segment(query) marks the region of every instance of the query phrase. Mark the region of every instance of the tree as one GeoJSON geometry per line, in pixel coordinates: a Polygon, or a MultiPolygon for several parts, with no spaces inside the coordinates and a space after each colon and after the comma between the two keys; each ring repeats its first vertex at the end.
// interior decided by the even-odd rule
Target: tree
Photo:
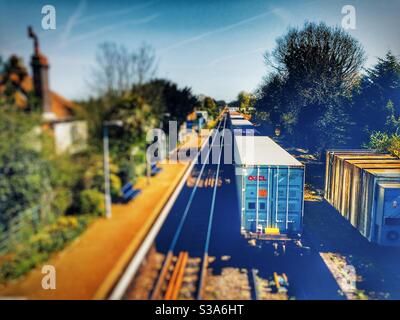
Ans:
{"type": "Polygon", "coordinates": [[[151,80],[154,76],[156,72],[156,61],[154,49],[150,46],[144,43],[138,50],[135,56],[136,58],[136,70],[137,80],[136,82],[140,85],[146,82],[151,80]]]}
{"type": "Polygon", "coordinates": [[[353,93],[352,116],[357,124],[356,129],[353,135],[358,137],[360,142],[365,142],[373,132],[382,130],[393,134],[397,129],[396,121],[400,115],[400,60],[389,51],[384,58],[379,58],[377,64],[367,71],[357,87],[356,86],[353,93]]]}
{"type": "Polygon", "coordinates": [[[255,98],[252,94],[243,91],[238,94],[238,99],[240,113],[241,112],[245,114],[251,114],[254,112],[255,98]]]}
{"type": "Polygon", "coordinates": [[[3,61],[0,57],[0,99],[3,103],[3,105],[16,105],[18,95],[27,97],[27,110],[31,109],[35,109],[38,105],[36,99],[34,99],[33,94],[24,90],[21,86],[21,84],[25,79],[28,75],[28,71],[23,62],[22,58],[15,55],[12,55],[7,61],[3,61]]]}
{"type": "Polygon", "coordinates": [[[91,143],[97,153],[102,152],[102,135],[103,125],[106,120],[123,120],[123,128],[110,128],[109,132],[111,157],[120,170],[119,174],[123,182],[130,181],[137,175],[142,174],[145,168],[146,133],[151,129],[161,126],[165,120],[177,120],[180,124],[184,121],[186,116],[194,107],[197,101],[192,94],[190,88],[179,89],[176,84],[165,80],[156,79],[152,80],[156,69],[156,64],[154,52],[150,46],[144,45],[137,50],[129,51],[124,47],[111,43],[103,43],[99,48],[96,59],[96,67],[93,71],[93,83],[99,96],[80,102],[83,108],[83,116],[87,119],[90,131],[91,143]]]}
{"type": "Polygon", "coordinates": [[[154,51],[149,45],[145,44],[135,50],[130,51],[123,45],[118,46],[115,42],[105,42],[100,44],[96,56],[96,63],[92,70],[92,78],[89,82],[89,84],[99,96],[118,96],[131,89],[134,84],[142,84],[150,79],[155,75],[156,69],[156,60],[154,51]]]}
{"type": "Polygon", "coordinates": [[[7,87],[5,88],[11,90],[11,87],[15,87],[23,81],[28,74],[27,70],[23,62],[23,60],[15,55],[12,55],[5,63],[0,57],[0,85],[7,87]]]}
{"type": "Polygon", "coordinates": [[[50,164],[41,154],[34,142],[35,130],[40,122],[39,117],[16,110],[16,108],[0,106],[0,138],[1,142],[0,147],[0,224],[5,224],[13,217],[21,213],[21,211],[45,204],[52,189],[51,182],[51,168],[50,164]]]}
{"type": "Polygon", "coordinates": [[[306,23],[302,29],[293,28],[284,36],[277,40],[277,46],[272,52],[265,55],[266,64],[274,68],[275,73],[269,77],[260,90],[263,103],[271,114],[271,119],[282,121],[284,115],[291,120],[291,125],[294,136],[302,145],[311,149],[320,151],[326,147],[343,144],[346,137],[343,131],[349,124],[345,122],[348,118],[348,98],[354,85],[358,81],[361,68],[365,60],[364,50],[357,40],[338,27],[329,27],[325,24],[306,23]]]}
{"type": "Polygon", "coordinates": [[[214,119],[218,116],[219,112],[218,107],[214,100],[210,97],[205,97],[205,98],[202,104],[201,105],[200,109],[208,112],[208,115],[214,119]]]}
{"type": "MultiPolygon", "coordinates": [[[[196,98],[192,93],[190,87],[185,87],[181,89],[173,82],[163,79],[156,79],[144,84],[135,86],[133,90],[143,97],[152,107],[157,115],[164,116],[165,114],[164,120],[174,120],[178,122],[178,126],[182,124],[186,119],[187,115],[193,111],[198,102],[196,98]]],[[[168,123],[164,123],[165,127],[168,123]]]]}
{"type": "Polygon", "coordinates": [[[227,104],[225,100],[218,100],[216,101],[215,101],[218,107],[220,108],[224,108],[227,104]]]}
{"type": "Polygon", "coordinates": [[[288,106],[287,96],[285,94],[285,89],[286,81],[284,77],[277,73],[273,73],[263,79],[263,83],[257,91],[256,94],[256,101],[255,105],[256,109],[260,112],[265,112],[267,115],[266,119],[268,119],[274,124],[279,124],[283,122],[283,115],[288,113],[291,110],[288,106]]]}
{"type": "MultiPolygon", "coordinates": [[[[392,142],[392,137],[390,137],[387,133],[379,132],[375,132],[371,134],[371,135],[369,143],[366,146],[371,149],[376,150],[379,152],[387,152],[391,146],[392,142]]],[[[398,138],[398,136],[395,137],[398,138]]]]}
{"type": "Polygon", "coordinates": [[[344,92],[350,92],[354,84],[358,79],[359,72],[365,60],[365,54],[363,49],[359,42],[339,27],[330,27],[323,23],[318,24],[307,22],[301,30],[294,28],[290,29],[287,35],[277,40],[277,47],[273,50],[272,54],[265,54],[266,63],[270,65],[282,75],[286,75],[289,81],[297,81],[292,84],[298,89],[303,89],[302,96],[316,102],[320,101],[324,102],[327,94],[329,90],[335,89],[334,94],[341,94],[344,92]]]}

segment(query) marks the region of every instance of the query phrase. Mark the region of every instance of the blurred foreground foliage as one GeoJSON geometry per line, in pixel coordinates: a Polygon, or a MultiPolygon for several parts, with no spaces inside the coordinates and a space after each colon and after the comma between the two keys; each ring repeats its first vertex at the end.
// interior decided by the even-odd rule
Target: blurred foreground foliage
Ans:
{"type": "MultiPolygon", "coordinates": [[[[105,215],[104,192],[103,146],[104,122],[112,120],[122,121],[122,127],[109,126],[111,194],[113,201],[120,201],[122,186],[128,182],[134,183],[146,170],[147,133],[154,128],[167,128],[169,120],[176,120],[180,126],[199,103],[188,87],[180,88],[173,82],[162,79],[155,79],[156,63],[154,52],[151,47],[144,45],[130,53],[126,48],[110,43],[101,44],[96,58],[97,66],[93,72],[92,91],[96,96],[77,103],[76,117],[87,122],[89,130],[89,140],[86,149],[77,153],[56,154],[54,137],[50,128],[43,121],[39,101],[30,94],[26,95],[27,108],[19,108],[17,102],[19,95],[14,83],[21,83],[28,74],[22,60],[14,56],[7,61],[0,60],[0,249],[0,282],[16,278],[48,259],[51,253],[61,249],[84,230],[91,219],[105,215]]],[[[211,100],[210,113],[217,111],[215,104],[211,100]]]]}
{"type": "Polygon", "coordinates": [[[52,223],[41,226],[36,230],[32,227],[25,226],[21,232],[25,233],[25,238],[17,241],[11,240],[10,249],[7,254],[0,256],[0,284],[9,280],[17,278],[39,265],[48,259],[52,253],[63,249],[65,245],[74,239],[85,230],[92,219],[92,215],[81,215],[79,216],[60,216],[52,223]]]}

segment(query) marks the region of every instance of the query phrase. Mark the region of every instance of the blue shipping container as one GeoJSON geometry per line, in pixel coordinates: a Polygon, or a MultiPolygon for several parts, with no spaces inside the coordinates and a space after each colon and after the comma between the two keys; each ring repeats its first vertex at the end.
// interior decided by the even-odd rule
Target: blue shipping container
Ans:
{"type": "Polygon", "coordinates": [[[241,211],[241,222],[242,232],[249,233],[266,233],[272,229],[279,230],[279,235],[300,235],[302,230],[304,192],[304,165],[293,157],[268,137],[255,137],[235,136],[235,157],[236,175],[239,203],[239,207],[241,211]]]}

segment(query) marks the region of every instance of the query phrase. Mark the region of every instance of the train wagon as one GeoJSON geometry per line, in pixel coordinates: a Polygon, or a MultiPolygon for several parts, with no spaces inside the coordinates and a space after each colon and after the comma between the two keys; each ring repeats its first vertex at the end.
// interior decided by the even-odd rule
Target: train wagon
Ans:
{"type": "Polygon", "coordinates": [[[360,187],[359,179],[360,175],[364,170],[373,169],[393,169],[400,168],[400,160],[349,160],[344,163],[343,182],[341,192],[342,194],[339,210],[351,223],[354,226],[356,226],[355,213],[358,209],[357,210],[358,205],[356,201],[359,196],[359,185],[360,187]]]}
{"type": "Polygon", "coordinates": [[[243,115],[239,114],[230,114],[230,118],[231,120],[235,119],[240,120],[244,120],[244,119],[243,115]]]}
{"type": "Polygon", "coordinates": [[[256,135],[258,132],[254,126],[250,121],[243,119],[232,119],[231,122],[231,130],[232,128],[234,134],[237,135],[256,135]]]}
{"type": "Polygon", "coordinates": [[[247,237],[254,237],[267,240],[282,240],[300,238],[302,230],[304,203],[304,176],[305,170],[304,165],[283,149],[270,138],[265,136],[235,136],[234,148],[235,152],[235,165],[237,188],[241,218],[241,232],[247,237]]]}
{"type": "Polygon", "coordinates": [[[340,212],[344,212],[342,205],[347,194],[345,192],[349,179],[348,175],[350,170],[355,170],[351,164],[349,168],[350,161],[364,161],[367,166],[373,163],[382,164],[382,161],[395,160],[399,160],[388,154],[380,154],[370,150],[349,150],[347,151],[328,151],[327,154],[325,188],[325,199],[331,204],[340,212]]]}
{"type": "Polygon", "coordinates": [[[400,220],[400,207],[396,206],[400,199],[400,188],[396,189],[391,188],[391,192],[385,194],[385,184],[389,184],[396,185],[400,184],[400,169],[370,169],[363,172],[361,182],[362,186],[362,190],[359,200],[359,215],[357,218],[359,231],[370,241],[381,245],[396,246],[400,245],[400,239],[393,237],[393,233],[400,235],[400,223],[390,225],[386,219],[391,217],[393,221],[400,220]],[[380,216],[376,216],[379,210],[380,216]],[[382,206],[385,206],[380,210],[378,209],[382,206]],[[386,224],[381,222],[386,220],[386,224]],[[384,192],[380,194],[381,190],[384,192]]]}
{"type": "Polygon", "coordinates": [[[349,150],[345,151],[341,150],[332,150],[327,152],[326,162],[325,197],[332,205],[338,208],[338,204],[341,200],[342,180],[343,176],[344,162],[348,160],[370,160],[395,159],[391,156],[386,154],[377,154],[376,152],[369,150],[349,150]]]}
{"type": "Polygon", "coordinates": [[[392,246],[396,245],[396,246],[400,245],[400,216],[399,212],[400,200],[400,182],[379,182],[376,189],[377,196],[375,226],[373,230],[373,240],[382,245],[392,246]]]}
{"type": "Polygon", "coordinates": [[[400,160],[389,155],[373,153],[361,155],[354,151],[354,156],[349,152],[345,155],[332,153],[327,156],[327,171],[325,197],[368,241],[381,245],[394,246],[400,246],[400,160]]]}

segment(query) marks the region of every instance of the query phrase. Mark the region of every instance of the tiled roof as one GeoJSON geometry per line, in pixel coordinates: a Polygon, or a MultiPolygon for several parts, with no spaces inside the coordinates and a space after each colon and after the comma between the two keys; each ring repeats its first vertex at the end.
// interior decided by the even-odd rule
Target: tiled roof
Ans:
{"type": "MultiPolygon", "coordinates": [[[[50,92],[51,98],[51,110],[55,115],[58,120],[64,120],[69,118],[73,116],[76,111],[78,106],[71,101],[63,97],[57,93],[53,91],[50,92]]],[[[33,91],[33,82],[31,76],[25,76],[21,82],[17,75],[10,75],[10,79],[12,80],[16,87],[20,89],[20,90],[16,92],[15,99],[16,103],[19,107],[23,108],[27,106],[27,99],[26,94],[27,94],[33,91]]]]}

